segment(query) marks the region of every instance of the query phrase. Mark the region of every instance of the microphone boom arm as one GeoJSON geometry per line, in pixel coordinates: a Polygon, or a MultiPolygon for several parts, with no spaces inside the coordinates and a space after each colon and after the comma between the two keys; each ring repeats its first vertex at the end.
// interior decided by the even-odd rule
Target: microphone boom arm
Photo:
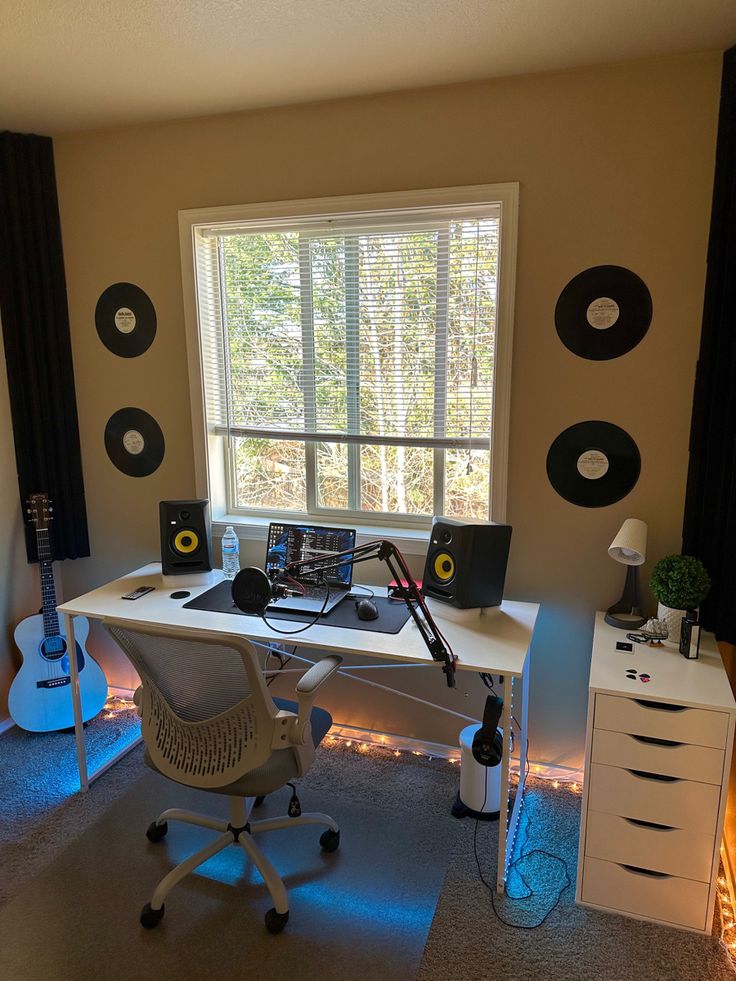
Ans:
{"type": "Polygon", "coordinates": [[[383,539],[378,539],[341,552],[325,554],[317,558],[308,558],[289,563],[281,570],[276,570],[273,578],[277,580],[281,576],[291,577],[299,582],[299,574],[330,571],[346,565],[353,566],[358,563],[376,558],[385,563],[397,585],[398,594],[405,603],[433,660],[442,661],[448,687],[455,687],[455,664],[457,659],[438,628],[402,554],[393,542],[383,539]]]}

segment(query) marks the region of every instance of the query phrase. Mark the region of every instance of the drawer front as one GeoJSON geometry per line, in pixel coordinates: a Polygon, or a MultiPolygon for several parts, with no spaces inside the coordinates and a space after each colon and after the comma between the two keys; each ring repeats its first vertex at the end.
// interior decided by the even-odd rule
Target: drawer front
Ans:
{"type": "Polygon", "coordinates": [[[591,758],[592,762],[691,780],[698,782],[720,785],[722,781],[724,755],[723,751],[707,747],[682,744],[664,745],[644,741],[644,737],[639,737],[615,731],[594,729],[591,758]]]}
{"type": "Polygon", "coordinates": [[[705,930],[709,891],[708,883],[667,876],[663,877],[647,875],[644,870],[632,870],[613,863],[593,858],[586,858],[583,870],[581,898],[584,902],[608,908],[699,930],[705,930]]]}
{"type": "Polygon", "coordinates": [[[663,707],[664,703],[649,702],[630,698],[598,694],[595,703],[594,726],[597,728],[663,739],[724,750],[727,739],[729,716],[725,713],[680,706],[663,707]]]}
{"type": "Polygon", "coordinates": [[[589,810],[587,820],[585,850],[585,856],[637,867],[682,878],[710,882],[714,855],[714,836],[688,830],[658,827],[634,823],[625,817],[589,810]]]}
{"type": "Polygon", "coordinates": [[[721,790],[719,786],[674,778],[663,779],[635,771],[594,763],[590,766],[588,806],[590,810],[612,814],[704,833],[715,837],[721,790]]]}

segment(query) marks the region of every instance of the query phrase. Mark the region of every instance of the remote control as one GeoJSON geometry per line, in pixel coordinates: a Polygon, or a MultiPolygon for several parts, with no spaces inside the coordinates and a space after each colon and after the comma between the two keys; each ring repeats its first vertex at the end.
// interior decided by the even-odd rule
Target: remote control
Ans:
{"type": "Polygon", "coordinates": [[[129,593],[122,596],[121,598],[127,600],[136,600],[142,596],[154,590],[156,588],[152,586],[142,586],[129,593]]]}

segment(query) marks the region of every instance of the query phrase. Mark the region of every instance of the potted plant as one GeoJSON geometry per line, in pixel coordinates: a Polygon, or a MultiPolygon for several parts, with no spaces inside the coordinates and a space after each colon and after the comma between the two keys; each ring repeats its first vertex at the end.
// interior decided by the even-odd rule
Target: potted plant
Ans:
{"type": "Polygon", "coordinates": [[[658,601],[657,618],[667,623],[669,641],[679,643],[681,622],[687,610],[696,610],[708,594],[711,583],[708,573],[700,560],[692,556],[672,554],[660,559],[653,568],[650,581],[651,590],[658,601]]]}

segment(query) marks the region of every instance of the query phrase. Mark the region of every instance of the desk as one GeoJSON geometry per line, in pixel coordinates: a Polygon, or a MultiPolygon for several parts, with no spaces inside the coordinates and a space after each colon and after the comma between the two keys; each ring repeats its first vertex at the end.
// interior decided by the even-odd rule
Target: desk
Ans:
{"type": "MultiPolygon", "coordinates": [[[[512,806],[506,808],[508,820],[500,822],[497,886],[503,891],[521,809],[526,765],[529,649],[538,611],[538,604],[505,601],[500,608],[482,616],[466,613],[457,620],[441,618],[438,624],[458,658],[457,669],[505,676],[502,726],[505,733],[511,732],[512,716],[521,720],[518,760],[519,780],[512,806]]],[[[284,644],[284,636],[268,627],[260,618],[182,608],[183,604],[210,588],[222,575],[206,586],[186,587],[192,595],[182,600],[171,599],[172,588],[162,585],[160,564],[153,563],[57,607],[64,616],[69,647],[74,650],[74,617],[79,616],[96,619],[112,618],[143,626],[149,624],[243,636],[262,644],[284,644]],[[133,602],[120,599],[125,594],[144,584],[156,586],[154,591],[133,602]]],[[[410,618],[398,634],[384,634],[369,630],[344,629],[316,624],[298,635],[298,647],[328,652],[345,652],[401,662],[421,663],[437,672],[437,685],[445,685],[441,662],[433,661],[414,622],[410,618]]],[[[133,746],[128,746],[95,772],[88,774],[76,659],[70,658],[70,672],[81,791],[133,746]]],[[[505,739],[502,763],[501,801],[508,801],[512,787],[510,740],[505,739]]],[[[293,629],[281,621],[285,629],[293,629]]]]}

